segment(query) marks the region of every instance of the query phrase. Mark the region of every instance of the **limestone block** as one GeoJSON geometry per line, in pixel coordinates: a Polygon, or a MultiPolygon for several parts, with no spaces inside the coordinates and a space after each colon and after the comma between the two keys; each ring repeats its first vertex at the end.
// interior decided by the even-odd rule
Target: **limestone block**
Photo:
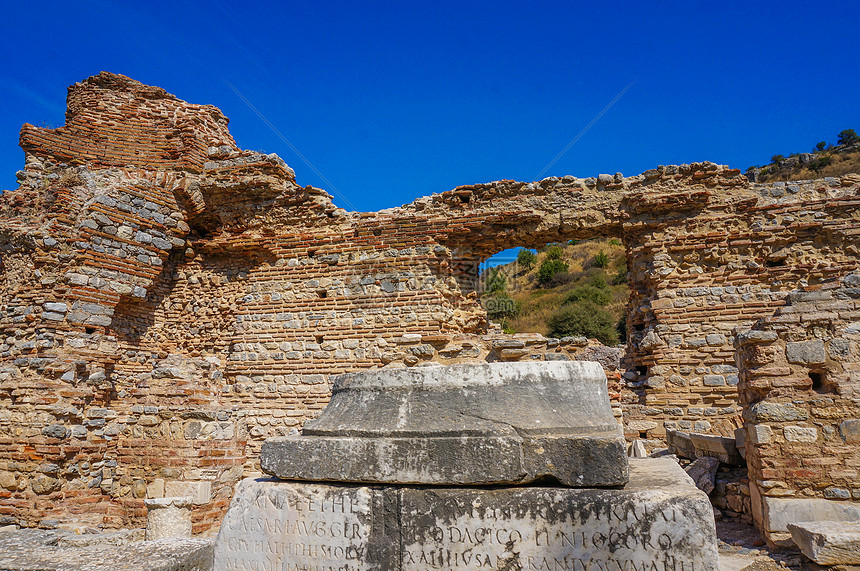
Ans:
{"type": "Polygon", "coordinates": [[[630,482],[622,489],[590,489],[537,486],[469,488],[396,486],[373,487],[292,482],[264,479],[247,479],[240,483],[215,544],[215,570],[267,569],[276,564],[282,568],[423,570],[460,568],[517,569],[650,569],[652,564],[677,570],[716,571],[718,563],[713,515],[708,497],[696,488],[674,460],[649,458],[630,460],[630,482]]]}
{"type": "Polygon", "coordinates": [[[840,433],[847,444],[860,444],[860,419],[848,419],[841,422],[839,428],[840,433]]]}
{"type": "Polygon", "coordinates": [[[211,498],[211,481],[207,480],[189,481],[179,481],[171,480],[164,483],[164,495],[170,497],[190,497],[193,503],[197,505],[208,503],[211,498]]]}
{"type": "Polygon", "coordinates": [[[726,464],[735,465],[742,465],[743,461],[737,448],[735,438],[730,438],[714,435],[694,433],[690,433],[689,437],[695,449],[695,453],[696,457],[702,457],[706,456],[713,457],[726,464]]]}
{"type": "Polygon", "coordinates": [[[768,425],[762,424],[760,425],[748,426],[749,431],[750,441],[755,444],[767,444],[773,439],[773,431],[768,425]]]}
{"type": "Polygon", "coordinates": [[[682,457],[689,459],[695,459],[695,449],[688,433],[674,430],[666,430],[666,438],[669,449],[670,452],[682,457]]]}
{"type": "Polygon", "coordinates": [[[826,358],[826,353],[823,341],[819,340],[813,340],[804,342],[790,342],[786,344],[786,358],[790,363],[803,364],[823,364],[826,358]]]}
{"type": "Polygon", "coordinates": [[[784,545],[789,538],[788,525],[792,523],[811,521],[854,522],[860,521],[860,503],[856,502],[832,500],[817,498],[784,498],[761,496],[761,516],[762,526],[769,539],[775,543],[784,545]]]}
{"type": "Polygon", "coordinates": [[[149,541],[167,538],[186,537],[191,537],[192,526],[191,517],[192,497],[166,497],[160,498],[145,499],[144,503],[148,509],[147,516],[146,540],[149,541]]]}
{"type": "Polygon", "coordinates": [[[147,498],[160,498],[165,496],[165,480],[162,478],[155,478],[152,483],[147,486],[147,498]]]}
{"type": "Polygon", "coordinates": [[[817,441],[818,430],[814,427],[787,426],[783,428],[783,434],[786,440],[790,442],[806,442],[808,443],[817,441]]]}
{"type": "Polygon", "coordinates": [[[845,522],[815,521],[792,523],[788,524],[792,539],[806,557],[821,565],[853,565],[860,564],[860,522],[845,522]]]}
{"type": "Polygon", "coordinates": [[[765,422],[779,422],[804,420],[808,419],[809,413],[804,409],[802,409],[790,403],[776,403],[763,401],[750,406],[745,412],[745,417],[749,420],[756,423],[765,422]]]}

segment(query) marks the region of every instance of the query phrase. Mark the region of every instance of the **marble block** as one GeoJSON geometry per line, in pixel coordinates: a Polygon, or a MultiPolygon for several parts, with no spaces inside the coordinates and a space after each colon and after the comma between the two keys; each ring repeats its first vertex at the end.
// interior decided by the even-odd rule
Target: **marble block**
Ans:
{"type": "Polygon", "coordinates": [[[602,571],[717,571],[718,563],[713,514],[707,495],[697,489],[676,462],[670,459],[631,459],[629,483],[622,489],[587,489],[550,486],[467,487],[371,486],[290,482],[253,478],[242,482],[221,527],[215,550],[215,570],[299,571],[308,569],[354,571],[365,570],[494,569],[602,571]]]}
{"type": "Polygon", "coordinates": [[[597,362],[565,362],[465,364],[349,373],[336,378],[331,401],[319,418],[306,424],[301,435],[266,440],[261,452],[262,471],[282,479],[387,484],[477,485],[550,481],[573,487],[607,487],[624,485],[628,479],[626,446],[620,426],[612,414],[604,371],[597,362]]]}

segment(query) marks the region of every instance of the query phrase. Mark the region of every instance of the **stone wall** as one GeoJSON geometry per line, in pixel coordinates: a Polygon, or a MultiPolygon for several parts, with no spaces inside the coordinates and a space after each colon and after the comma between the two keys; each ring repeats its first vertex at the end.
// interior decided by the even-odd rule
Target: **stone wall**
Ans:
{"type": "Polygon", "coordinates": [[[0,290],[0,523],[76,518],[106,525],[140,525],[144,498],[189,481],[211,491],[194,509],[195,533],[215,526],[243,470],[252,471],[263,439],[297,429],[327,404],[331,375],[363,369],[488,360],[598,358],[611,375],[629,438],[661,439],[668,427],[730,435],[741,423],[734,333],[774,314],[791,292],[824,288],[858,267],[860,177],[753,185],[736,170],[706,162],[655,168],[637,176],[555,177],[532,183],[505,181],[465,186],[374,213],[345,212],[321,189],[297,186],[293,172],[279,157],[237,149],[217,108],[191,104],[122,76],[104,73],[70,87],[67,126],[53,130],[24,125],[20,141],[27,155],[18,190],[2,194],[0,234],[3,280],[0,290]],[[550,340],[534,335],[504,336],[490,326],[474,292],[481,262],[502,249],[598,236],[618,236],[627,248],[631,293],[626,354],[581,340],[550,340]]]}
{"type": "Polygon", "coordinates": [[[739,387],[747,428],[746,456],[751,480],[755,488],[755,516],[772,541],[788,540],[784,523],[804,520],[795,510],[814,506],[820,519],[845,519],[838,514],[860,512],[860,430],[860,274],[855,273],[816,291],[792,293],[789,297],[788,304],[737,337],[738,359],[742,373],[739,387]],[[795,513],[795,517],[773,517],[781,513],[795,513]]]}

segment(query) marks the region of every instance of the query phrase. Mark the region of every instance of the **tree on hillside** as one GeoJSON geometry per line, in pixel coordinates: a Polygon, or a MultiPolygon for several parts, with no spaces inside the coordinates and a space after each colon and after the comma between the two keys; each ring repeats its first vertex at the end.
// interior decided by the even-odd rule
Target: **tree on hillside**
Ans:
{"type": "Polygon", "coordinates": [[[487,271],[484,291],[491,294],[503,292],[506,289],[507,281],[506,275],[501,270],[501,268],[497,267],[495,268],[491,268],[487,271]]]}
{"type": "Polygon", "coordinates": [[[562,256],[563,252],[562,247],[558,244],[550,244],[544,249],[547,260],[560,260],[562,256]]]}
{"type": "Polygon", "coordinates": [[[517,258],[517,262],[520,266],[526,270],[530,270],[533,266],[536,261],[537,257],[534,251],[528,249],[522,248],[519,252],[517,258]]]}
{"type": "Polygon", "coordinates": [[[825,141],[821,141],[817,143],[815,147],[815,151],[822,151],[826,149],[827,144],[825,141]]]}
{"type": "Polygon", "coordinates": [[[838,145],[852,145],[860,142],[860,136],[857,135],[854,129],[848,129],[841,131],[838,135],[838,145]]]}
{"type": "Polygon", "coordinates": [[[559,273],[568,271],[569,265],[560,259],[547,259],[543,261],[538,270],[538,282],[542,285],[546,285],[559,273]]]}

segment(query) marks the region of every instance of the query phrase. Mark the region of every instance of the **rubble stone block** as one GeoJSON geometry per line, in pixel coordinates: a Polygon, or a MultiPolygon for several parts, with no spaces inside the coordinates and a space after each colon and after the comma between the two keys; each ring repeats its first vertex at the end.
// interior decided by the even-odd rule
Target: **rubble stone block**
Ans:
{"type": "Polygon", "coordinates": [[[850,522],[813,521],[807,522],[788,523],[792,539],[806,557],[821,565],[855,565],[860,564],[860,522],[850,522]]]}
{"type": "Polygon", "coordinates": [[[860,419],[848,419],[841,422],[839,426],[839,430],[842,437],[847,444],[860,444],[860,419]]]}
{"type": "Polygon", "coordinates": [[[813,340],[802,342],[790,342],[786,344],[786,358],[790,363],[805,364],[821,364],[825,362],[826,354],[824,343],[820,340],[813,340]]]}
{"type": "Polygon", "coordinates": [[[788,426],[783,428],[783,433],[786,440],[790,442],[805,442],[810,443],[816,441],[818,436],[818,430],[814,427],[788,426]]]}

